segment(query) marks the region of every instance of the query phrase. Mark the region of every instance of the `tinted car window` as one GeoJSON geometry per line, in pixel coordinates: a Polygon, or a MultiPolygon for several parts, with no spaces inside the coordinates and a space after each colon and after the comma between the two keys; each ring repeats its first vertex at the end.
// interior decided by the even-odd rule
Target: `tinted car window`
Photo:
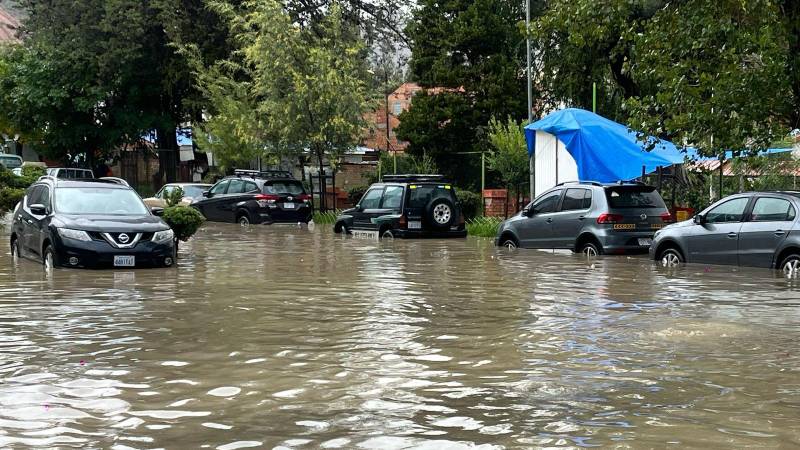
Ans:
{"type": "Polygon", "coordinates": [[[664,201],[658,193],[653,187],[643,186],[639,187],[624,186],[622,187],[614,187],[605,189],[610,208],[666,208],[664,201]]]}
{"type": "Polygon", "coordinates": [[[409,185],[409,203],[408,207],[413,208],[425,208],[431,200],[442,197],[445,197],[453,200],[452,189],[447,189],[443,186],[435,185],[409,185]]]}
{"type": "Polygon", "coordinates": [[[44,186],[39,185],[29,188],[26,198],[26,205],[28,206],[39,203],[42,197],[42,191],[44,188],[44,186]]]}
{"type": "Polygon", "coordinates": [[[382,208],[387,209],[399,210],[401,206],[402,202],[403,195],[404,189],[400,186],[388,186],[385,190],[383,198],[382,208]]]}
{"type": "Polygon", "coordinates": [[[591,202],[591,196],[590,191],[583,189],[568,189],[563,199],[561,211],[579,210],[587,208],[589,207],[585,205],[585,197],[588,192],[589,194],[589,206],[591,202]]]}
{"type": "Polygon", "coordinates": [[[236,194],[244,192],[244,188],[245,182],[240,179],[231,179],[227,192],[227,194],[236,194]]]}
{"type": "Polygon", "coordinates": [[[583,204],[583,209],[587,209],[591,208],[592,202],[592,191],[587,189],[585,192],[583,204]]]}
{"type": "Polygon", "coordinates": [[[54,198],[56,211],[65,214],[86,215],[144,215],[148,214],[148,209],[137,194],[133,190],[125,189],[78,187],[80,188],[57,188],[54,198]]]}
{"type": "Polygon", "coordinates": [[[244,190],[242,191],[246,193],[258,191],[258,186],[256,183],[249,181],[245,181],[244,190]]]}
{"type": "Polygon", "coordinates": [[[383,188],[373,188],[368,191],[361,200],[359,204],[362,209],[376,209],[380,207],[380,203],[383,191],[383,188]]]}
{"type": "Polygon", "coordinates": [[[183,187],[184,192],[184,196],[189,198],[196,199],[202,198],[202,194],[206,187],[189,185],[183,187]]]}
{"type": "Polygon", "coordinates": [[[713,223],[736,222],[741,220],[749,200],[747,197],[742,197],[727,201],[713,208],[706,213],[706,223],[713,223]]]}
{"type": "Polygon", "coordinates": [[[550,213],[555,211],[559,201],[562,191],[558,190],[547,194],[546,194],[539,200],[534,203],[532,210],[534,214],[550,213]]]}
{"type": "Polygon", "coordinates": [[[297,181],[290,181],[274,181],[265,183],[263,192],[266,194],[286,194],[299,195],[305,192],[301,182],[297,181]]]}
{"type": "Polygon", "coordinates": [[[213,187],[210,191],[211,194],[215,194],[216,195],[225,193],[225,189],[226,190],[229,183],[229,182],[230,181],[226,180],[220,182],[213,187]]]}
{"type": "Polygon", "coordinates": [[[795,219],[795,212],[794,208],[788,200],[776,198],[762,197],[755,202],[751,216],[751,221],[788,221],[795,219]]]}

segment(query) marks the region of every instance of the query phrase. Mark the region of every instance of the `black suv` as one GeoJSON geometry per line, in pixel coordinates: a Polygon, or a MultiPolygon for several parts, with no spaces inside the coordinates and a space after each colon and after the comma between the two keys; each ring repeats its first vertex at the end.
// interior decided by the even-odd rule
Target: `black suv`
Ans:
{"type": "Polygon", "coordinates": [[[465,237],[467,233],[462,213],[453,186],[440,175],[386,175],[381,182],[372,185],[354,208],[343,211],[337,218],[334,227],[335,233],[369,233],[382,238],[431,237],[465,237]]]}
{"type": "Polygon", "coordinates": [[[204,198],[191,205],[196,208],[210,221],[238,223],[242,225],[283,222],[288,223],[309,222],[312,216],[311,197],[305,190],[301,182],[293,178],[288,171],[262,171],[236,170],[234,175],[222,179],[202,194],[204,198]]]}
{"type": "Polygon", "coordinates": [[[12,256],[18,258],[23,256],[42,261],[47,271],[57,266],[82,267],[158,267],[171,266],[174,262],[174,233],[156,214],[160,209],[150,210],[135,191],[127,186],[101,180],[78,181],[58,180],[53,177],[43,177],[27,190],[26,194],[14,211],[10,241],[12,256]]]}

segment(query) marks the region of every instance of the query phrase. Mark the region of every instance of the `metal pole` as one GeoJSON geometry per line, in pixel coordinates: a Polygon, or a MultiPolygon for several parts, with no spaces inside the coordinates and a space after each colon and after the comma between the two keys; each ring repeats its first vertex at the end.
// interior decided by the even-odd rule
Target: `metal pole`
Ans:
{"type": "Polygon", "coordinates": [[[592,91],[592,112],[595,113],[596,113],[596,82],[593,82],[592,91]]]}
{"type": "MultiPolygon", "coordinates": [[[[530,35],[530,0],[526,0],[526,47],[527,51],[526,55],[527,91],[527,106],[528,124],[533,123],[532,106],[532,86],[531,63],[531,43],[529,33],[530,35]]],[[[533,200],[535,196],[535,153],[529,157],[529,165],[530,199],[533,200]]]]}

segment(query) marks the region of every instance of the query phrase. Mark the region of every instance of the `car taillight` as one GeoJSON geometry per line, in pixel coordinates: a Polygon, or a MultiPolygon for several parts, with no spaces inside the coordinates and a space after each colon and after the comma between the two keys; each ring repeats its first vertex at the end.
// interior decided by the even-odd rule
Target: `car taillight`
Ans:
{"type": "Polygon", "coordinates": [[[269,205],[274,205],[280,198],[280,196],[272,194],[256,194],[255,199],[258,203],[261,208],[266,207],[269,205]]]}
{"type": "Polygon", "coordinates": [[[406,229],[408,224],[407,219],[405,215],[401,215],[398,222],[398,226],[403,229],[406,229]]]}
{"type": "Polygon", "coordinates": [[[311,196],[308,194],[302,194],[297,196],[297,199],[305,203],[309,203],[311,199],[311,196]]]}
{"type": "Polygon", "coordinates": [[[614,214],[602,213],[597,219],[597,224],[614,224],[620,222],[624,220],[623,216],[618,214],[614,214]]]}
{"type": "Polygon", "coordinates": [[[667,223],[672,223],[676,221],[674,217],[672,216],[670,212],[666,212],[660,215],[662,222],[667,223]]]}

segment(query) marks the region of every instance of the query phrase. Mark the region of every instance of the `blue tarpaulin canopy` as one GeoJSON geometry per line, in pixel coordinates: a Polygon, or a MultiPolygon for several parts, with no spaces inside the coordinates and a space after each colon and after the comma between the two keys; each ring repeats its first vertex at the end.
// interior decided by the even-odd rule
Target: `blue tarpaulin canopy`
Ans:
{"type": "Polygon", "coordinates": [[[529,155],[536,153],[537,131],[554,135],[564,146],[576,163],[578,179],[605,182],[627,181],[641,176],[643,167],[648,174],[661,166],[667,166],[684,162],[684,155],[672,142],[650,138],[649,143],[655,143],[653,150],[647,151],[648,145],[638,139],[636,133],[626,126],[585,110],[572,108],[555,112],[525,127],[525,132],[529,155]]]}

